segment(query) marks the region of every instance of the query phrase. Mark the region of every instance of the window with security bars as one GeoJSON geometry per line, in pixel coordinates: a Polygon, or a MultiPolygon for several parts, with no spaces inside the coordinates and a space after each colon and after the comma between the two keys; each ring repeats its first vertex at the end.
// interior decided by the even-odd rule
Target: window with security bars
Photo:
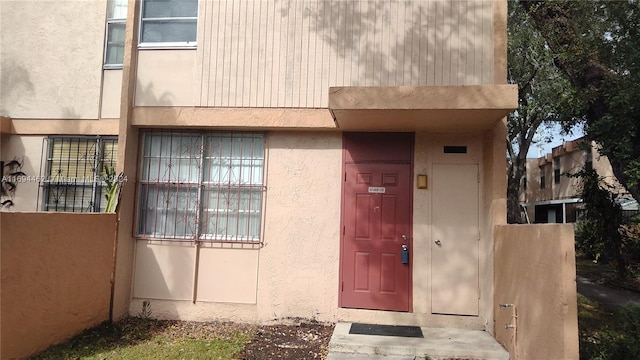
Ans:
{"type": "Polygon", "coordinates": [[[106,166],[115,167],[117,156],[117,137],[99,137],[48,137],[45,144],[47,150],[46,165],[46,175],[41,182],[43,193],[43,211],[80,212],[102,212],[106,207],[104,174],[106,166]]]}
{"type": "Polygon", "coordinates": [[[223,242],[259,242],[260,238],[263,187],[264,157],[264,134],[209,132],[205,133],[165,131],[158,130],[143,132],[139,192],[138,236],[152,239],[176,239],[223,242]]]}

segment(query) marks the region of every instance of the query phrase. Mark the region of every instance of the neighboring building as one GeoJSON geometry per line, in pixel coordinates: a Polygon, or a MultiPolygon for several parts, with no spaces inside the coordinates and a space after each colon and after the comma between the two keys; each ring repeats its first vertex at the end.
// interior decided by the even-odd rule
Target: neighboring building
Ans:
{"type": "Polygon", "coordinates": [[[517,86],[506,84],[506,1],[240,1],[226,0],[49,2],[36,1],[2,3],[2,136],[2,159],[23,159],[23,172],[42,178],[20,185],[15,194],[15,210],[99,211],[103,206],[100,179],[88,181],[115,162],[126,178],[119,206],[118,242],[113,314],[139,313],[143,302],[150,299],[153,316],[197,320],[226,319],[261,321],[293,317],[370,322],[406,323],[494,330],[494,226],[506,223],[504,162],[505,116],[517,106],[517,86]]]}
{"type": "Polygon", "coordinates": [[[552,152],[543,157],[536,159],[527,159],[527,163],[525,187],[521,201],[526,210],[531,222],[540,223],[573,223],[578,220],[581,206],[580,191],[580,179],[567,175],[577,173],[586,165],[595,169],[610,190],[618,194],[623,210],[630,213],[637,212],[638,205],[623,186],[616,179],[607,157],[599,154],[595,143],[588,144],[583,137],[575,140],[566,142],[562,145],[553,148],[552,152]]]}

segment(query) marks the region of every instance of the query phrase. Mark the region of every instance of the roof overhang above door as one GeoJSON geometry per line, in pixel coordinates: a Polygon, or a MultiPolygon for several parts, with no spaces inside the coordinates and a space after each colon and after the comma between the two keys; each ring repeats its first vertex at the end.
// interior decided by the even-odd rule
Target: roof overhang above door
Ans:
{"type": "Polygon", "coordinates": [[[468,132],[489,129],[499,120],[517,108],[518,104],[518,92],[517,85],[467,85],[465,86],[411,86],[389,87],[331,87],[329,93],[329,109],[339,129],[347,131],[426,131],[449,132],[468,132]]]}

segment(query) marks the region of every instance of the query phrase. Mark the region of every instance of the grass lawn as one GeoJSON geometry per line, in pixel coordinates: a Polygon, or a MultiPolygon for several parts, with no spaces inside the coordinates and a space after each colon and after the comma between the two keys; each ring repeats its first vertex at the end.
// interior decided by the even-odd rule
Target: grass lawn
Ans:
{"type": "Polygon", "coordinates": [[[87,330],[62,344],[53,346],[36,355],[31,359],[196,359],[298,360],[305,359],[321,359],[326,356],[329,342],[334,326],[315,322],[303,322],[286,325],[255,325],[227,322],[198,322],[146,319],[137,317],[124,319],[114,324],[108,322],[87,330]]]}
{"type": "Polygon", "coordinates": [[[160,322],[138,318],[129,318],[116,324],[106,323],[85,331],[63,344],[54,346],[35,356],[31,359],[226,359],[232,359],[243,350],[245,344],[251,340],[252,327],[247,325],[236,325],[225,327],[224,324],[209,328],[190,328],[189,323],[173,322],[160,322]]]}

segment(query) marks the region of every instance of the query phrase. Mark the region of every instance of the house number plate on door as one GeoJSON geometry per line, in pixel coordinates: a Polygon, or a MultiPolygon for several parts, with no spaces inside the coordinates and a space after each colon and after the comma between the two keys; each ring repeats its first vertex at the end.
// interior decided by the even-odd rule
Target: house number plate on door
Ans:
{"type": "Polygon", "coordinates": [[[368,189],[368,193],[384,193],[386,192],[386,188],[384,187],[369,187],[368,189]]]}

